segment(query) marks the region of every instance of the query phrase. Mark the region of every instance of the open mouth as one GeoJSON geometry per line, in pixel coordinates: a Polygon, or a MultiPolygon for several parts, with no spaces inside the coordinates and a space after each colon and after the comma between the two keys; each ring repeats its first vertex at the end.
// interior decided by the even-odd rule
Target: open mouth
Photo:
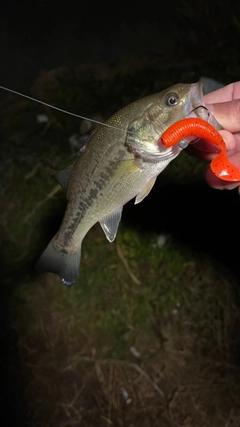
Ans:
{"type": "Polygon", "coordinates": [[[189,117],[191,117],[192,113],[193,113],[198,117],[208,121],[209,118],[211,114],[207,107],[203,105],[199,105],[192,110],[191,111],[188,116],[189,117]]]}
{"type": "MultiPolygon", "coordinates": [[[[201,104],[196,107],[192,109],[186,117],[187,118],[199,118],[206,121],[210,124],[216,129],[218,130],[222,129],[221,125],[220,125],[207,107],[201,104]]],[[[178,144],[181,149],[184,149],[188,147],[189,143],[196,145],[200,139],[199,137],[193,136],[188,136],[187,138],[183,138],[178,144]]],[[[209,143],[206,142],[205,147],[202,145],[204,145],[201,141],[201,150],[205,152],[211,152],[215,151],[216,153],[220,151],[216,149],[216,151],[211,148],[209,148],[209,143]]]]}

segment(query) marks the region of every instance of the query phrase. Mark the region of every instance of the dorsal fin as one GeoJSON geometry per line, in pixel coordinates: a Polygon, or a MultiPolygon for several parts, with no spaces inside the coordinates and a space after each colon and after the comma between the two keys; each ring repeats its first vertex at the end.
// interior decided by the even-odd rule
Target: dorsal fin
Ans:
{"type": "Polygon", "coordinates": [[[73,165],[70,165],[65,169],[58,172],[52,175],[53,178],[61,185],[63,189],[67,189],[69,180],[69,178],[71,174],[73,167],[73,165]]]}

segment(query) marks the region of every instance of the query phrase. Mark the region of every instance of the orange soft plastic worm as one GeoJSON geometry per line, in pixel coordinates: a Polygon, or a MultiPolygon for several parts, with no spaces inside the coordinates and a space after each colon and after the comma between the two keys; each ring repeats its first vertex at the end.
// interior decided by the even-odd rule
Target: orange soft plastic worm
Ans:
{"type": "Polygon", "coordinates": [[[167,129],[162,135],[160,140],[163,145],[167,148],[172,146],[178,143],[183,139],[190,136],[195,136],[206,140],[213,144],[218,146],[221,151],[211,162],[210,166],[214,174],[219,178],[226,181],[240,181],[240,171],[237,167],[230,163],[227,157],[225,143],[221,135],[214,127],[204,120],[199,118],[187,118],[176,122],[167,129]]]}

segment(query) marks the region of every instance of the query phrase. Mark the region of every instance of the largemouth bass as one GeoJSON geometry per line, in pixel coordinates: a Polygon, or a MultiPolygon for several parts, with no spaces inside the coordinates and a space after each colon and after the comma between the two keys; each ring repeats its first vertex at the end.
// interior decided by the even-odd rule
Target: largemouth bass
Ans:
{"type": "Polygon", "coordinates": [[[192,84],[177,84],[159,93],[148,96],[132,103],[116,113],[102,125],[97,128],[81,151],[74,165],[56,174],[55,177],[61,185],[67,189],[67,207],[59,230],[50,242],[37,263],[36,268],[42,272],[52,272],[58,275],[67,286],[71,286],[78,279],[80,262],[82,241],[87,233],[95,223],[99,222],[107,238],[111,242],[115,239],[121,217],[123,205],[135,197],[135,203],[141,202],[150,192],[157,177],[176,156],[181,152],[182,148],[180,144],[165,148],[160,141],[161,134],[173,123],[188,116],[197,117],[203,105],[202,82],[192,84]]]}

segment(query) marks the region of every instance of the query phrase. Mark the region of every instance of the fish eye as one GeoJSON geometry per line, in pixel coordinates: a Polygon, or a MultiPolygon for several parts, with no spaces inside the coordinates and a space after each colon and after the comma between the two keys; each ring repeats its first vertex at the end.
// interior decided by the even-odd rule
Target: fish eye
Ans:
{"type": "Polygon", "coordinates": [[[169,93],[171,94],[167,94],[166,101],[165,101],[167,106],[173,106],[177,104],[178,104],[179,98],[178,94],[176,93],[169,93]]]}

